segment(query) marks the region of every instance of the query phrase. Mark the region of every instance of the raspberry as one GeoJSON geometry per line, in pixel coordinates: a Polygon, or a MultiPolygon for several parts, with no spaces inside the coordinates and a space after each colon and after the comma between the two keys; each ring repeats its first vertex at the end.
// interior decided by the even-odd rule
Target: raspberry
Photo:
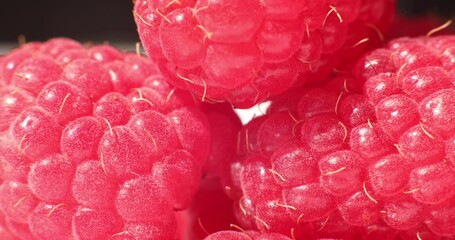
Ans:
{"type": "Polygon", "coordinates": [[[187,89],[201,97],[203,101],[228,101],[241,108],[247,108],[272,96],[280,94],[289,89],[295,84],[301,85],[315,74],[330,74],[332,66],[345,64],[343,59],[352,59],[370,48],[379,44],[378,31],[386,31],[394,14],[394,0],[386,0],[375,2],[366,0],[334,1],[294,1],[268,0],[264,1],[252,0],[215,1],[201,0],[182,1],[158,0],[140,0],[135,2],[134,13],[138,31],[144,46],[150,57],[157,60],[159,66],[168,77],[171,82],[180,88],[187,89]]]}
{"type": "Polygon", "coordinates": [[[189,208],[203,176],[219,176],[233,156],[231,149],[235,149],[236,133],[241,124],[230,107],[206,106],[196,101],[187,93],[169,86],[153,62],[136,54],[125,53],[106,45],[87,48],[72,40],[60,38],[41,43],[27,44],[1,58],[0,65],[1,94],[0,159],[0,238],[5,239],[127,239],[174,239],[177,230],[176,211],[189,208]],[[227,126],[218,126],[218,120],[227,126]]]}
{"type": "Polygon", "coordinates": [[[323,238],[350,239],[412,239],[426,236],[430,239],[451,238],[455,236],[453,218],[455,194],[454,161],[455,138],[453,129],[455,89],[451,76],[454,69],[444,52],[455,47],[455,37],[449,35],[434,37],[402,38],[393,40],[384,48],[367,53],[354,64],[349,72],[338,73],[325,83],[318,83],[273,99],[270,107],[264,116],[255,118],[240,130],[237,155],[225,177],[225,182],[230,197],[235,201],[234,212],[238,220],[245,229],[256,229],[261,232],[277,232],[295,239],[319,239],[323,238]]]}

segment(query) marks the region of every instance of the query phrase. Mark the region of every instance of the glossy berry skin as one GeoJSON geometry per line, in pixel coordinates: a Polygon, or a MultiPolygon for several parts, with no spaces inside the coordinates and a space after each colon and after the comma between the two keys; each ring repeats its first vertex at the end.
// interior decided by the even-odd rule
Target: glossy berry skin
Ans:
{"type": "Polygon", "coordinates": [[[226,231],[221,231],[213,233],[207,236],[204,240],[220,240],[224,239],[241,240],[253,239],[254,240],[289,240],[290,238],[278,233],[262,233],[254,231],[240,232],[229,230],[224,230],[226,231]]]}
{"type": "MultiPolygon", "coordinates": [[[[169,86],[155,63],[137,54],[124,53],[108,45],[85,47],[70,39],[58,38],[42,43],[29,43],[0,59],[0,116],[2,120],[0,127],[0,239],[173,239],[177,230],[175,211],[189,208],[204,174],[215,175],[222,171],[213,162],[223,163],[232,157],[215,154],[211,148],[229,151],[235,143],[234,137],[229,141],[218,135],[212,143],[211,131],[218,132],[216,119],[223,119],[224,115],[209,121],[205,113],[209,111],[187,93],[169,86]]],[[[230,107],[219,112],[230,114],[234,124],[228,130],[236,133],[238,120],[230,107]]],[[[216,110],[210,109],[211,115],[216,110]]]]}
{"type": "Polygon", "coordinates": [[[257,228],[261,232],[278,232],[295,239],[407,239],[421,238],[425,235],[429,239],[450,239],[455,237],[453,212],[455,196],[454,161],[455,139],[453,131],[455,88],[451,73],[455,70],[444,53],[455,47],[455,37],[450,35],[436,37],[402,38],[393,40],[384,48],[367,53],[354,64],[349,73],[339,73],[325,83],[314,83],[312,88],[302,88],[273,99],[266,115],[252,119],[239,133],[239,143],[236,160],[231,163],[230,171],[226,173],[228,193],[238,204],[234,211],[239,222],[247,229],[257,228]]]}
{"type": "Polygon", "coordinates": [[[247,108],[272,96],[280,94],[289,89],[295,84],[301,86],[314,74],[328,74],[330,70],[318,67],[342,63],[344,59],[352,59],[380,42],[377,35],[372,29],[385,32],[393,15],[394,0],[381,0],[374,4],[366,0],[344,1],[327,1],[233,0],[212,1],[208,0],[172,1],[168,0],[135,0],[134,13],[137,29],[145,49],[151,58],[156,59],[159,66],[168,77],[170,82],[176,86],[192,92],[204,101],[227,101],[241,108],[247,108]],[[372,39],[365,43],[357,45],[359,41],[367,38],[372,39]]]}

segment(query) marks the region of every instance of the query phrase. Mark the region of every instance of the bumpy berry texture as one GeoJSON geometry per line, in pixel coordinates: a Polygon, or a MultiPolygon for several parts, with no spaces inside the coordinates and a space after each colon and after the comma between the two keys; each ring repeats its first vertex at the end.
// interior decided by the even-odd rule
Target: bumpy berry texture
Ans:
{"type": "Polygon", "coordinates": [[[212,101],[228,101],[239,107],[249,107],[270,97],[281,93],[295,85],[301,85],[314,74],[325,75],[347,58],[351,58],[378,44],[382,36],[381,32],[386,31],[394,15],[395,0],[324,0],[314,1],[294,0],[290,1],[274,0],[223,0],[219,1],[199,0],[136,0],[134,11],[137,28],[143,44],[150,57],[157,59],[159,66],[175,86],[192,91],[203,100],[212,101]]]}
{"type": "MultiPolygon", "coordinates": [[[[226,153],[231,148],[228,142],[222,142],[222,130],[215,126],[211,127],[202,107],[190,94],[169,86],[153,62],[136,54],[122,52],[107,45],[86,48],[80,44],[68,39],[55,39],[42,43],[29,43],[0,58],[0,115],[2,119],[0,126],[0,239],[174,239],[177,227],[175,211],[186,208],[191,205],[203,173],[212,174],[208,162],[226,161],[222,155],[211,155],[211,129],[218,131],[214,148],[226,153]]],[[[216,110],[204,110],[216,115],[216,110]]],[[[231,126],[237,126],[234,119],[231,126]]],[[[213,125],[217,120],[210,120],[213,125]]],[[[233,109],[223,109],[228,112],[233,109]]]]}
{"type": "Polygon", "coordinates": [[[206,240],[222,240],[226,239],[235,240],[290,240],[292,239],[281,234],[275,233],[261,233],[254,231],[250,231],[240,232],[229,230],[224,230],[226,231],[221,231],[211,234],[205,238],[203,239],[206,240]]]}
{"type": "Polygon", "coordinates": [[[179,227],[179,234],[177,239],[200,240],[204,238],[210,233],[227,229],[231,229],[231,224],[236,224],[232,209],[233,201],[225,195],[222,182],[223,175],[234,157],[236,152],[237,134],[241,127],[241,123],[239,119],[232,109],[232,106],[228,104],[204,104],[203,110],[210,124],[210,131],[212,135],[212,140],[209,158],[204,170],[205,174],[189,208],[179,212],[178,217],[179,227]]]}
{"type": "Polygon", "coordinates": [[[289,92],[274,99],[266,115],[255,118],[240,130],[237,155],[226,175],[225,183],[227,192],[236,202],[234,206],[235,214],[243,229],[256,229],[262,232],[278,232],[294,239],[318,239],[322,238],[351,239],[449,239],[455,238],[455,220],[453,212],[455,205],[455,136],[455,53],[455,36],[448,35],[436,37],[402,38],[393,40],[384,48],[373,51],[360,58],[349,73],[340,73],[324,85],[318,84],[315,88],[289,92]]]}

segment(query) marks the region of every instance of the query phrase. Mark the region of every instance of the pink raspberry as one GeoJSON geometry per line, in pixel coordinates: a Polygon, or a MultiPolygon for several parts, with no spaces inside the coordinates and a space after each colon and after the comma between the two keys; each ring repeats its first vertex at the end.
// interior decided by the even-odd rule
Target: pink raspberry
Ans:
{"type": "Polygon", "coordinates": [[[157,59],[160,67],[172,83],[180,88],[187,89],[199,96],[204,101],[228,101],[239,107],[249,107],[270,97],[282,93],[295,84],[300,86],[314,74],[329,74],[333,66],[337,66],[347,59],[351,59],[371,47],[379,44],[382,31],[386,31],[393,17],[395,0],[372,1],[368,0],[322,0],[316,1],[294,0],[223,0],[219,1],[199,0],[136,0],[134,13],[138,31],[144,46],[150,57],[157,59]]]}
{"type": "Polygon", "coordinates": [[[203,175],[219,176],[222,168],[233,156],[237,130],[241,126],[231,107],[202,106],[189,94],[169,86],[152,61],[132,53],[124,53],[107,45],[86,48],[70,39],[53,39],[47,42],[27,44],[2,57],[0,63],[0,115],[2,119],[0,126],[0,239],[7,239],[46,239],[174,239],[177,230],[176,211],[189,208],[203,175]]]}
{"type": "Polygon", "coordinates": [[[316,239],[325,238],[348,239],[409,239],[426,237],[430,239],[455,238],[455,190],[454,160],[455,140],[455,87],[453,77],[455,56],[451,51],[455,46],[455,36],[448,35],[435,37],[403,38],[393,40],[385,47],[368,53],[358,60],[349,73],[339,73],[325,84],[315,84],[314,88],[296,91],[274,98],[266,115],[254,119],[239,132],[239,144],[236,160],[232,162],[225,181],[228,193],[236,202],[233,209],[238,220],[245,229],[256,229],[262,232],[277,232],[296,239],[316,239]]]}

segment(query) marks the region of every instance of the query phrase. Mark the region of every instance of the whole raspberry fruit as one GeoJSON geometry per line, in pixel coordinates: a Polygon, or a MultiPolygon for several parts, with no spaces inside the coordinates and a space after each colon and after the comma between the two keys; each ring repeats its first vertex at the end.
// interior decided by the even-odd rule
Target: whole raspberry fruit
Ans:
{"type": "MultiPolygon", "coordinates": [[[[20,239],[173,239],[177,226],[174,210],[187,208],[197,190],[210,153],[211,137],[209,122],[200,105],[188,94],[169,86],[152,61],[135,54],[121,52],[114,48],[106,45],[87,48],[69,39],[54,39],[47,42],[26,44],[3,57],[0,64],[0,171],[0,238],[10,239],[9,231],[20,239]]],[[[218,140],[217,149],[229,148],[218,140]]],[[[213,161],[225,161],[218,154],[213,161]]]]}
{"type": "Polygon", "coordinates": [[[296,82],[299,75],[300,86],[312,72],[317,70],[328,61],[336,62],[334,58],[341,60],[346,54],[337,54],[338,50],[348,51],[351,56],[357,51],[363,52],[366,45],[374,46],[378,36],[378,32],[386,30],[394,13],[394,0],[373,1],[369,0],[320,0],[316,1],[294,0],[223,0],[219,1],[199,0],[136,0],[134,11],[138,31],[143,44],[150,57],[157,59],[160,67],[174,85],[189,90],[202,97],[202,100],[221,101],[227,100],[239,107],[249,107],[271,96],[279,94],[290,88],[296,82]]]}
{"type": "Polygon", "coordinates": [[[295,239],[335,238],[340,239],[387,239],[402,238],[407,239],[427,237],[436,239],[455,237],[455,156],[455,81],[455,36],[440,36],[436,37],[402,38],[393,40],[384,48],[373,51],[360,58],[349,73],[340,73],[326,84],[314,88],[291,92],[274,99],[266,115],[254,119],[240,130],[237,158],[231,164],[226,181],[228,194],[236,200],[235,214],[245,229],[257,229],[262,232],[279,232],[295,239]]]}

